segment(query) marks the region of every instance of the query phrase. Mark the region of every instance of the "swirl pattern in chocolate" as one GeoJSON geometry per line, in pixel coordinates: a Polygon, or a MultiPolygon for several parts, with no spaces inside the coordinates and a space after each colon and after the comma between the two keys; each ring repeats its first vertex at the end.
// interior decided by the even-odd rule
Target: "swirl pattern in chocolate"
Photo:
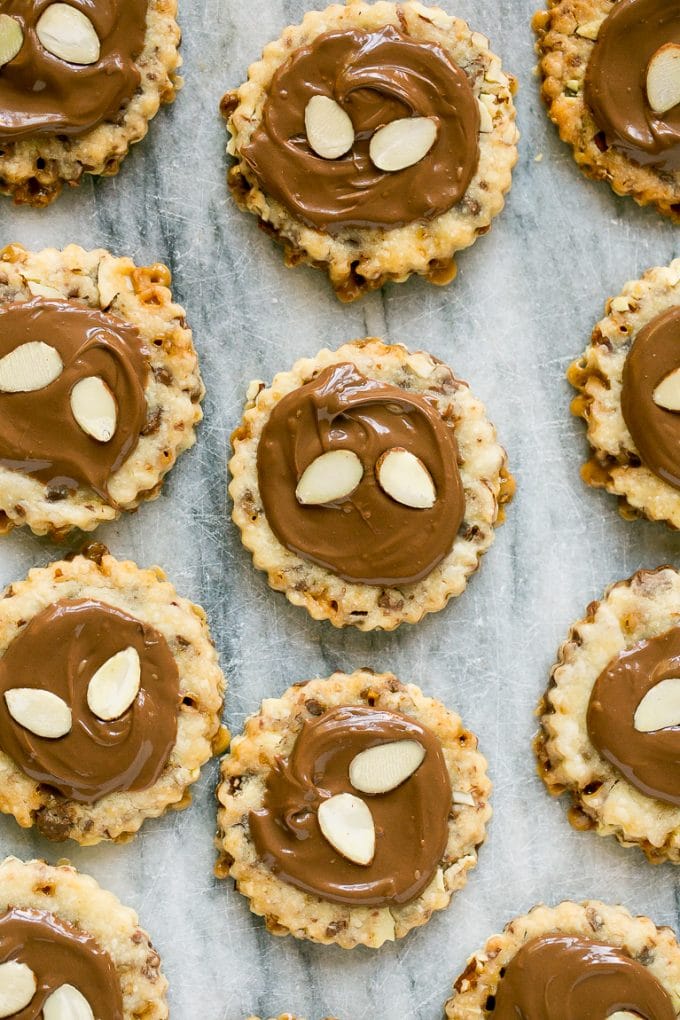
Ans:
{"type": "Polygon", "coordinates": [[[279,541],[296,554],[326,568],[345,580],[373,585],[411,584],[428,576],[451,549],[463,519],[465,500],[458,464],[458,451],[452,427],[443,421],[434,405],[423,397],[364,376],[352,363],[341,363],[327,368],[311,381],[282,398],[272,412],[259,441],[257,463],[260,494],[268,522],[279,541]],[[296,488],[304,470],[322,453],[340,449],[356,452],[365,472],[356,489],[346,499],[320,506],[301,505],[296,498],[296,488]],[[384,492],[376,480],[376,464],[384,451],[402,446],[421,460],[433,479],[437,497],[431,509],[415,509],[399,504],[384,492]]]}
{"type": "Polygon", "coordinates": [[[651,732],[639,732],[634,725],[634,715],[644,696],[658,683],[668,678],[680,676],[680,627],[674,627],[662,634],[640,642],[616,656],[599,676],[593,688],[587,711],[587,726],[590,740],[602,756],[616,767],[634,787],[646,795],[674,805],[680,805],[680,726],[651,732]]]}
{"type": "Polygon", "coordinates": [[[669,994],[650,971],[617,947],[570,935],[556,934],[537,937],[524,944],[507,965],[495,995],[494,1020],[517,1020],[524,1017],[533,1020],[604,1020],[612,1014],[621,1011],[633,1013],[642,1020],[675,1020],[675,1011],[669,994]]]}
{"type": "Polygon", "coordinates": [[[393,228],[418,220],[428,220],[447,211],[462,199],[476,170],[479,158],[480,111],[468,77],[438,45],[406,36],[391,25],[371,33],[351,30],[327,32],[296,51],[274,76],[262,114],[262,120],[242,154],[263,189],[306,225],[330,232],[353,226],[393,228]],[[394,120],[410,116],[431,117],[437,126],[436,142],[417,164],[393,173],[380,171],[369,158],[369,143],[376,130],[394,120]],[[305,131],[305,110],[310,99],[319,94],[335,100],[351,118],[356,137],[350,152],[338,159],[323,159],[310,148],[305,131]]]}
{"type": "Polygon", "coordinates": [[[71,984],[84,996],[98,1020],[124,1020],[124,1013],[121,986],[112,959],[92,936],[49,913],[33,909],[12,908],[0,916],[0,964],[13,961],[27,965],[33,972],[37,982],[37,990],[29,1005],[17,1013],[12,1014],[12,1020],[40,1020],[44,1004],[51,994],[64,984],[71,984]]]}
{"type": "Polygon", "coordinates": [[[654,54],[663,46],[670,43],[680,44],[680,6],[667,0],[618,0],[601,26],[587,69],[585,85],[585,98],[597,124],[604,133],[608,144],[639,165],[652,165],[661,170],[675,171],[680,169],[680,103],[663,115],[655,113],[649,103],[646,90],[647,67],[654,54]]]}
{"type": "Polygon", "coordinates": [[[433,733],[413,719],[398,713],[360,706],[349,706],[331,709],[312,722],[305,721],[288,759],[279,761],[268,777],[263,808],[249,813],[250,832],[259,855],[278,878],[324,900],[356,906],[379,906],[408,903],[420,894],[431,881],[447,846],[452,790],[440,742],[433,733]],[[323,837],[316,814],[322,801],[337,794],[354,792],[349,779],[349,766],[355,756],[368,748],[399,740],[418,741],[427,751],[419,768],[401,785],[387,793],[364,797],[373,817],[377,836],[375,855],[369,866],[355,864],[341,856],[323,837]]]}
{"type": "Polygon", "coordinates": [[[23,45],[16,57],[0,68],[0,141],[12,142],[23,138],[42,134],[81,135],[105,121],[117,121],[122,105],[131,99],[141,82],[140,72],[135,63],[144,46],[148,0],[69,0],[69,4],[87,16],[93,25],[101,45],[100,59],[92,65],[78,65],[59,59],[42,46],[36,33],[36,25],[53,0],[0,0],[0,13],[16,19],[23,31],[23,45]]]}
{"type": "Polygon", "coordinates": [[[82,486],[88,487],[109,503],[108,483],[111,476],[125,461],[136,447],[148,414],[144,390],[149,368],[139,333],[135,327],[98,310],[67,301],[37,298],[28,302],[0,304],[0,359],[24,344],[40,341],[56,349],[63,361],[63,371],[57,379],[44,388],[28,392],[0,392],[0,467],[25,473],[46,484],[49,498],[56,498],[82,486]],[[117,429],[109,442],[100,442],[89,435],[78,425],[71,410],[70,395],[75,384],[90,375],[101,378],[113,395],[117,408],[117,429]]]}
{"type": "Polygon", "coordinates": [[[164,637],[153,627],[119,609],[93,599],[64,599],[40,611],[15,637],[0,660],[0,747],[31,778],[56,789],[60,794],[79,803],[92,804],[110,793],[145,789],[154,784],[162,772],[175,743],[180,696],[177,664],[164,637]],[[96,717],[88,707],[87,694],[90,678],[108,659],[129,646],[135,648],[141,661],[141,686],[133,705],[119,718],[106,722],[96,717]],[[41,738],[13,720],[3,695],[9,690],[22,687],[46,689],[63,699],[72,711],[72,729],[67,735],[58,739],[41,738]]]}

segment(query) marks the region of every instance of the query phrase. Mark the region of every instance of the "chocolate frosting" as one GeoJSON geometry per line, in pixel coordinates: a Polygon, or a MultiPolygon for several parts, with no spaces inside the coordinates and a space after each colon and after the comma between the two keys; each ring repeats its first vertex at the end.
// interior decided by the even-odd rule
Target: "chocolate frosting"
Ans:
{"type": "Polygon", "coordinates": [[[669,995],[650,971],[617,947],[569,935],[545,935],[524,944],[508,964],[495,995],[494,1020],[591,1020],[604,1020],[616,1011],[634,1012],[643,1020],[675,1020],[675,1010],[669,995]]]}
{"type": "Polygon", "coordinates": [[[24,1009],[12,1015],[12,1020],[40,1020],[45,1000],[63,984],[71,984],[85,997],[98,1020],[124,1020],[121,985],[111,958],[91,935],[48,913],[40,910],[12,908],[0,916],[0,964],[13,961],[27,965],[34,973],[37,983],[37,990],[30,1004],[24,1009]]]}
{"type": "Polygon", "coordinates": [[[279,759],[267,779],[264,807],[249,814],[250,832],[259,855],[278,878],[325,900],[357,906],[379,906],[408,903],[420,894],[430,882],[444,854],[448,837],[448,820],[453,794],[440,743],[430,730],[402,714],[357,705],[331,709],[317,719],[304,723],[288,760],[279,759]],[[399,740],[416,740],[427,750],[419,768],[400,786],[386,794],[363,796],[373,815],[376,832],[376,851],[371,865],[356,865],[340,855],[322,835],[316,814],[322,801],[339,793],[356,793],[349,780],[349,765],[356,755],[367,748],[399,740]]]}
{"type": "Polygon", "coordinates": [[[351,30],[328,32],[295,51],[275,74],[263,110],[261,122],[242,155],[264,189],[307,225],[329,231],[355,226],[392,228],[442,214],[461,200],[478,166],[480,111],[467,76],[438,45],[411,38],[390,26],[371,33],[351,30]],[[369,143],[376,130],[394,120],[411,116],[432,117],[438,128],[436,141],[424,158],[411,167],[392,173],[380,171],[369,159],[369,143]],[[322,159],[308,145],[305,128],[305,110],[310,99],[317,94],[334,99],[349,116],[356,131],[352,149],[340,159],[322,159]]]}
{"type": "Polygon", "coordinates": [[[680,413],[661,408],[653,400],[654,390],[669,373],[680,367],[680,305],[659,314],[638,333],[624,364],[621,403],[622,414],[643,463],[657,476],[676,488],[680,488],[680,413]]]}
{"type": "Polygon", "coordinates": [[[14,59],[0,68],[0,141],[16,141],[24,137],[48,134],[75,136],[85,133],[104,121],[116,120],[122,105],[131,99],[141,82],[141,74],[134,62],[144,48],[148,0],[69,0],[69,4],[87,16],[93,24],[101,44],[100,60],[92,65],[76,65],[57,58],[43,48],[36,34],[37,23],[54,0],[1,0],[0,13],[16,18],[24,33],[23,47],[14,59]]]}
{"type": "Polygon", "coordinates": [[[672,171],[680,169],[680,104],[663,114],[656,114],[649,105],[646,90],[647,69],[651,58],[659,48],[668,43],[680,43],[680,6],[668,0],[618,0],[602,25],[588,64],[585,82],[585,98],[597,124],[605,134],[607,143],[633,161],[641,165],[652,165],[662,170],[672,171]]]}
{"type": "Polygon", "coordinates": [[[119,609],[93,599],[64,599],[42,610],[15,637],[0,660],[0,747],[31,779],[50,786],[69,799],[90,805],[110,793],[146,789],[158,780],[175,743],[179,702],[179,678],[176,662],[164,637],[154,628],[119,609]],[[120,718],[106,723],[94,716],[87,705],[87,692],[90,679],[99,667],[115,654],[132,645],[138,652],[141,664],[141,687],[135,702],[120,718]],[[72,730],[61,739],[40,738],[12,720],[3,694],[12,688],[43,688],[61,697],[73,712],[72,730]]]}
{"type": "Polygon", "coordinates": [[[649,690],[662,680],[680,676],[680,627],[674,627],[662,634],[639,643],[617,655],[599,676],[592,691],[587,713],[587,724],[590,740],[602,756],[613,764],[633,786],[645,794],[675,805],[680,805],[680,726],[646,733],[634,728],[634,716],[638,706],[649,690]]]}
{"type": "Polygon", "coordinates": [[[136,328],[102,312],[67,301],[37,298],[28,302],[0,304],[0,358],[27,342],[41,341],[54,347],[60,355],[64,366],[62,374],[46,388],[26,393],[0,393],[0,467],[28,474],[48,486],[48,498],[58,498],[81,486],[89,486],[103,499],[110,502],[107,488],[110,477],[134,451],[146,421],[147,407],[144,392],[148,368],[142,341],[136,328]],[[99,376],[114,395],[118,413],[117,428],[110,441],[103,443],[86,434],[75,421],[70,406],[70,393],[76,383],[87,376],[99,376]]]}
{"type": "Polygon", "coordinates": [[[374,585],[393,585],[417,582],[427,576],[450,551],[465,513],[465,499],[458,467],[458,451],[453,431],[426,398],[366,377],[351,363],[340,363],[326,369],[308,383],[286,395],[273,410],[260,439],[257,460],[259,488],[267,520],[279,541],[296,554],[328,569],[345,580],[374,585]],[[302,473],[321,453],[338,449],[353,450],[361,460],[365,473],[357,488],[344,500],[320,506],[301,505],[294,494],[302,473]],[[420,459],[433,477],[437,499],[431,509],[413,509],[395,502],[380,487],[375,478],[376,464],[382,453],[394,447],[404,447],[420,459]]]}

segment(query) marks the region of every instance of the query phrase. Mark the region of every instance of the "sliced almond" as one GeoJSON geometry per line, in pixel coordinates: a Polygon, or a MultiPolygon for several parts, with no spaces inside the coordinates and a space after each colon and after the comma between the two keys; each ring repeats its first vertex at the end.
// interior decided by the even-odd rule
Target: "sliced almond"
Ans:
{"type": "Polygon", "coordinates": [[[129,273],[122,268],[120,260],[106,255],[99,264],[97,283],[100,307],[105,310],[109,308],[120,294],[125,291],[132,293],[133,285],[129,273]]]}
{"type": "Polygon", "coordinates": [[[88,685],[87,698],[88,705],[93,714],[104,721],[109,721],[120,718],[131,706],[139,693],[141,681],[141,668],[140,657],[134,647],[128,647],[108,659],[93,675],[88,685]]]}
{"type": "Polygon", "coordinates": [[[0,359],[0,392],[10,393],[31,392],[45,388],[57,379],[63,371],[63,363],[57,349],[41,341],[32,341],[21,345],[0,359]]]}
{"type": "Polygon", "coordinates": [[[653,392],[653,399],[656,404],[665,409],[672,411],[680,411],[680,367],[668,374],[657,386],[653,392]]]}
{"type": "Polygon", "coordinates": [[[411,166],[422,160],[432,147],[437,137],[437,127],[434,119],[423,117],[410,117],[393,121],[376,131],[371,139],[369,150],[371,160],[378,169],[390,172],[395,172],[411,166]]]}
{"type": "Polygon", "coordinates": [[[58,739],[70,732],[72,725],[72,713],[68,705],[58,696],[50,691],[38,688],[16,688],[6,691],[4,696],[9,713],[17,723],[37,736],[49,739],[58,739]]]}
{"type": "Polygon", "coordinates": [[[599,34],[604,18],[599,18],[580,24],[576,30],[576,34],[580,37],[595,41],[599,34]]]}
{"type": "Polygon", "coordinates": [[[634,715],[634,728],[640,732],[652,732],[671,727],[680,726],[680,678],[673,677],[661,681],[651,688],[642,699],[638,705],[634,715]]]}
{"type": "Polygon", "coordinates": [[[5,14],[0,14],[0,69],[14,59],[20,51],[23,45],[24,38],[22,29],[19,23],[16,19],[5,14]]]}
{"type": "Polygon", "coordinates": [[[664,114],[680,103],[680,43],[667,43],[658,49],[651,58],[647,70],[646,88],[649,105],[656,114],[664,114]]]}
{"type": "Polygon", "coordinates": [[[78,989],[69,984],[63,984],[47,998],[43,1006],[43,1020],[94,1020],[94,1014],[87,1000],[78,989]]]}
{"type": "Polygon", "coordinates": [[[370,810],[364,801],[351,794],[344,793],[333,796],[322,802],[318,810],[318,818],[321,831],[326,840],[343,856],[354,863],[362,865],[370,865],[375,853],[375,828],[370,810]]]}
{"type": "Polygon", "coordinates": [[[65,3],[53,3],[43,13],[36,26],[36,33],[41,44],[49,53],[64,61],[79,65],[91,65],[99,60],[101,48],[99,39],[91,21],[82,11],[65,3]]]}
{"type": "Polygon", "coordinates": [[[9,961],[0,965],[0,1019],[13,1016],[27,1007],[33,998],[37,990],[37,982],[34,973],[26,964],[15,961],[9,961]]]}
{"type": "Polygon", "coordinates": [[[493,130],[493,123],[492,114],[487,104],[480,98],[478,102],[480,117],[480,133],[491,133],[493,130]]]}
{"type": "Polygon", "coordinates": [[[406,506],[417,509],[432,508],[436,499],[435,487],[430,474],[419,458],[409,451],[399,447],[394,447],[381,455],[376,466],[376,476],[381,487],[392,499],[406,506]]]}
{"type": "Polygon", "coordinates": [[[617,1011],[608,1015],[607,1020],[641,1020],[640,1014],[628,1012],[629,1011],[617,1011]]]}
{"type": "Polygon", "coordinates": [[[353,146],[355,134],[351,119],[338,103],[329,97],[321,95],[312,96],[305,110],[305,125],[308,142],[315,153],[326,159],[335,159],[344,155],[353,146]]]}
{"type": "Polygon", "coordinates": [[[465,791],[454,790],[452,794],[452,802],[456,805],[475,807],[475,801],[472,795],[465,791]]]}
{"type": "Polygon", "coordinates": [[[341,499],[351,494],[360,482],[363,475],[363,466],[357,454],[348,450],[333,450],[320,455],[304,471],[296,489],[296,498],[302,505],[320,505],[341,499]]]}
{"type": "Polygon", "coordinates": [[[65,295],[55,288],[42,284],[36,281],[28,280],[26,282],[29,290],[34,297],[40,297],[52,299],[62,299],[65,295]]]}
{"type": "Polygon", "coordinates": [[[102,379],[97,376],[91,376],[77,382],[71,392],[70,403],[73,416],[82,430],[96,440],[104,443],[109,441],[115,433],[117,424],[117,409],[115,400],[111,392],[102,379]]]}
{"type": "Polygon", "coordinates": [[[419,767],[425,756],[425,749],[420,742],[413,740],[402,740],[387,743],[368,748],[355,756],[350,764],[349,777],[353,787],[363,793],[370,794],[379,794],[391,791],[407,780],[419,767]]]}

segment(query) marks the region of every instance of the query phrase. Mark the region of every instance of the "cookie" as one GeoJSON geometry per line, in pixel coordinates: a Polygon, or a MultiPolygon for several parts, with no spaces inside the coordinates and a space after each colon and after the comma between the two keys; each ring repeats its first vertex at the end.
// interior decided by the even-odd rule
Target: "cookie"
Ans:
{"type": "Polygon", "coordinates": [[[680,223],[680,76],[674,56],[680,43],[680,8],[663,0],[548,0],[548,10],[537,12],[532,24],[538,36],[539,69],[542,79],[542,96],[562,139],[572,147],[575,160],[586,176],[607,182],[618,195],[631,195],[639,205],[653,205],[663,214],[680,223]]]}
{"type": "Polygon", "coordinates": [[[436,284],[450,283],[456,273],[455,255],[489,230],[493,218],[501,211],[517,157],[513,78],[502,70],[485,37],[438,8],[415,2],[370,4],[351,0],[306,14],[301,24],[288,27],[250,68],[246,84],[224,96],[221,109],[231,135],[227,152],[236,159],[227,176],[236,204],[255,215],[263,229],[283,246],[288,267],[304,263],[326,271],[337,296],[347,302],[390,281],[402,282],[416,272],[436,284]]]}
{"type": "Polygon", "coordinates": [[[277,374],[270,388],[258,381],[251,383],[243,421],[232,437],[234,454],[230,464],[233,517],[257,568],[266,571],[271,588],[282,590],[293,604],[304,606],[315,619],[328,619],[337,627],[353,625],[362,630],[393,629],[402,622],[415,623],[427,613],[442,609],[450,597],[460,594],[494,538],[494,527],[503,521],[502,505],[511,498],[514,484],[506,466],[506,457],[480,403],[450,369],[432,356],[369,338],[297,362],[289,372],[277,374]]]}
{"type": "Polygon", "coordinates": [[[579,903],[565,901],[553,908],[540,905],[509,923],[502,934],[491,936],[483,950],[473,955],[454,985],[454,992],[444,1008],[447,1020],[469,1020],[492,1016],[496,1020],[511,1020],[519,1016],[529,1016],[536,1020],[563,1020],[575,1016],[653,1017],[657,1020],[673,1020],[680,1009],[680,947],[671,928],[659,928],[647,917],[633,916],[624,908],[592,900],[579,903]]]}
{"type": "Polygon", "coordinates": [[[200,402],[204,393],[191,333],[183,309],[172,301],[170,271],[161,264],[139,268],[128,258],[116,258],[104,250],[86,251],[75,246],[32,253],[15,243],[0,251],[0,533],[22,525],[57,540],[76,527],[87,532],[159,495],[163,479],[181,453],[195,443],[194,427],[202,417],[200,402]]]}
{"type": "Polygon", "coordinates": [[[220,723],[224,682],[203,610],[180,597],[159,568],[145,569],[113,558],[103,546],[93,545],[86,554],[30,571],[27,578],[9,586],[0,600],[0,811],[13,815],[22,827],[36,826],[42,835],[57,842],[69,838],[87,846],[105,840],[128,841],[146,819],[189,806],[188,787],[198,779],[201,766],[225,745],[220,723]]]}
{"type": "Polygon", "coordinates": [[[173,102],[180,80],[176,75],[181,62],[178,52],[180,33],[176,20],[177,0],[69,0],[69,4],[30,0],[4,0],[0,17],[0,193],[12,197],[16,203],[41,207],[53,202],[65,185],[76,186],[86,174],[115,176],[131,145],[145,137],[150,122],[162,104],[173,102]]]}
{"type": "Polygon", "coordinates": [[[349,948],[362,944],[373,948],[402,937],[447,906],[454,892],[465,885],[468,871],[475,866],[490,814],[486,761],[477,750],[477,738],[463,727],[459,717],[412,685],[403,684],[392,675],[362,670],[294,685],[280,698],[263,701],[260,711],[246,721],[244,734],[232,740],[231,751],[222,761],[218,800],[218,877],[231,877],[254,913],[264,917],[269,932],[349,948]]]}
{"type": "Polygon", "coordinates": [[[570,367],[566,377],[579,392],[572,404],[572,412],[586,421],[588,441],[595,452],[581,470],[587,484],[603,488],[618,497],[622,516],[665,521],[674,528],[680,527],[680,362],[676,350],[680,336],[680,258],[668,266],[650,269],[641,279],[626,284],[621,294],[606,303],[606,316],[596,325],[587,351],[570,367]]]}

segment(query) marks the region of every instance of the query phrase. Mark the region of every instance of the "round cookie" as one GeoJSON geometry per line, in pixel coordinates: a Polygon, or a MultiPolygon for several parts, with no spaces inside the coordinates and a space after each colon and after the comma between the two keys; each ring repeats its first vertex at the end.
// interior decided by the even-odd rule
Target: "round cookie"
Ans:
{"type": "Polygon", "coordinates": [[[680,258],[668,266],[650,269],[641,279],[627,283],[621,294],[606,303],[606,316],[597,324],[585,353],[568,369],[567,378],[579,392],[572,404],[572,412],[587,422],[587,438],[595,453],[582,469],[582,476],[589,485],[602,488],[619,497],[623,517],[642,517],[665,521],[675,529],[680,526],[680,399],[673,396],[679,382],[671,377],[680,366],[680,356],[675,354],[680,338],[680,258]]]}
{"type": "MultiPolygon", "coordinates": [[[[234,454],[230,464],[233,517],[257,568],[267,571],[270,587],[283,591],[293,604],[304,606],[315,619],[328,619],[336,626],[354,625],[362,630],[392,629],[403,622],[416,623],[427,613],[442,609],[450,597],[460,594],[494,538],[494,526],[503,521],[502,505],[510,499],[515,485],[506,468],[506,456],[481,404],[451,370],[432,356],[369,338],[297,362],[289,372],[277,374],[270,388],[257,381],[250,385],[243,421],[232,437],[234,454]],[[302,476],[322,455],[341,452],[360,473],[341,491],[301,492],[302,476]],[[405,492],[397,492],[389,482],[384,457],[393,450],[408,451],[396,475],[405,492]]],[[[330,472],[334,487],[339,477],[335,466],[330,472]]]]}
{"type": "Polygon", "coordinates": [[[306,14],[301,24],[288,27],[279,40],[266,46],[261,60],[250,66],[247,83],[224,96],[221,109],[231,136],[227,151],[237,160],[228,173],[229,186],[238,205],[258,217],[261,227],[284,247],[287,266],[306,264],[326,270],[338,298],[348,302],[390,281],[402,282],[415,272],[440,285],[450,282],[456,274],[455,253],[473,244],[503,207],[517,157],[513,78],[502,71],[500,60],[489,50],[487,39],[441,9],[416,2],[370,4],[351,0],[306,14]]]}
{"type": "Polygon", "coordinates": [[[44,207],[58,197],[63,185],[77,186],[84,174],[115,176],[131,145],[144,137],[161,104],[173,102],[180,83],[177,71],[182,62],[178,52],[181,33],[176,22],[177,0],[69,0],[68,5],[41,0],[4,0],[0,17],[0,193],[12,197],[14,202],[44,207]]]}
{"type": "Polygon", "coordinates": [[[36,826],[45,837],[58,841],[70,838],[85,846],[105,840],[128,841],[147,819],[190,805],[189,786],[198,779],[202,765],[226,746],[220,718],[225,683],[202,609],[181,598],[159,568],[145,569],[113,558],[103,546],[93,545],[82,555],[30,571],[26,579],[9,585],[0,601],[0,811],[13,815],[22,827],[36,826]]]}
{"type": "Polygon", "coordinates": [[[653,1016],[657,1020],[673,1020],[680,1008],[680,950],[674,932],[668,927],[658,928],[648,917],[632,916],[625,908],[591,900],[580,903],[565,901],[553,908],[540,905],[509,923],[502,934],[492,936],[481,951],[471,957],[464,972],[455,980],[453,996],[445,1004],[445,1017],[451,1020],[491,1017],[501,1020],[531,1015],[532,1020],[565,1020],[573,1016],[653,1016]]]}
{"type": "Polygon", "coordinates": [[[86,251],[76,246],[33,253],[14,243],[0,251],[0,533],[25,524],[35,533],[59,538],[75,527],[87,531],[159,495],[163,479],[181,452],[193,446],[204,389],[184,310],[172,301],[170,271],[161,264],[139,268],[128,258],[116,258],[104,250],[86,251]]]}
{"type": "Polygon", "coordinates": [[[533,26],[538,35],[539,68],[542,79],[542,96],[563,140],[572,147],[575,160],[587,177],[607,181],[618,195],[631,195],[639,205],[653,204],[662,214],[680,222],[680,105],[676,103],[662,111],[654,78],[665,72],[654,69],[648,95],[647,71],[659,67],[656,54],[664,48],[680,45],[680,10],[662,0],[548,0],[548,9],[534,15],[533,26]]]}
{"type": "Polygon", "coordinates": [[[466,885],[467,871],[474,867],[491,812],[485,759],[477,750],[477,738],[463,727],[459,717],[412,685],[404,685],[392,675],[363,670],[293,685],[280,699],[266,699],[258,713],[247,719],[243,735],[235,738],[222,762],[218,817],[218,877],[231,877],[254,913],[264,917],[269,932],[350,948],[360,944],[376,948],[427,922],[434,911],[446,908],[454,892],[466,885]],[[349,811],[350,844],[338,844],[337,821],[342,835],[345,812],[349,811]],[[371,832],[377,833],[372,859],[369,845],[371,832]]]}
{"type": "Polygon", "coordinates": [[[107,1020],[165,1020],[169,1015],[166,997],[168,983],[160,969],[160,959],[145,931],[139,927],[137,914],[90,878],[69,866],[52,867],[39,860],[24,862],[10,856],[0,864],[0,991],[3,1003],[22,1004],[12,1015],[25,1020],[38,1020],[47,1001],[50,1015],[107,1020]]]}

